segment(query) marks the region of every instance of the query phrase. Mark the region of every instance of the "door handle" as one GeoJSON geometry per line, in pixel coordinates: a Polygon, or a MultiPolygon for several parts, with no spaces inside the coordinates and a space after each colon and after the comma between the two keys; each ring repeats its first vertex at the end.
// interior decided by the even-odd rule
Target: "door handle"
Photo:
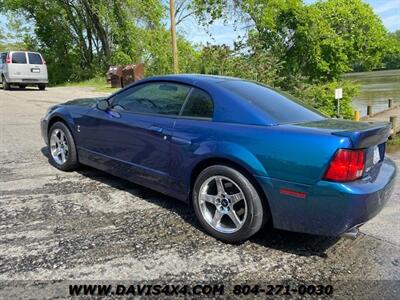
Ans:
{"type": "Polygon", "coordinates": [[[158,133],[162,133],[163,132],[163,128],[156,126],[151,126],[149,129],[154,132],[158,133]]]}
{"type": "Polygon", "coordinates": [[[191,140],[183,138],[175,137],[177,136],[172,136],[172,138],[171,139],[174,144],[183,145],[191,145],[191,140]]]}

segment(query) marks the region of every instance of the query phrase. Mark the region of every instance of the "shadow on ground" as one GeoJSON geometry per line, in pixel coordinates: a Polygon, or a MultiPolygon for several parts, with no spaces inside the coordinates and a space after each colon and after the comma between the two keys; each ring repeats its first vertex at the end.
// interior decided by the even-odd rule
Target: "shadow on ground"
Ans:
{"type": "MultiPolygon", "coordinates": [[[[326,251],[338,241],[341,237],[329,237],[305,234],[273,229],[271,224],[267,224],[263,229],[250,239],[250,242],[256,243],[265,247],[301,256],[318,256],[323,258],[327,257],[326,251]]],[[[107,185],[112,188],[127,192],[133,196],[166,209],[177,214],[187,223],[201,230],[202,229],[197,221],[193,211],[190,205],[147,188],[117,177],[105,172],[86,166],[81,166],[77,172],[83,176],[107,185]]],[[[41,149],[42,154],[50,161],[47,146],[41,149]]]]}
{"type": "MultiPolygon", "coordinates": [[[[24,88],[23,88],[16,86],[11,86],[9,90],[7,91],[18,92],[22,92],[26,91],[27,92],[31,91],[35,91],[42,92],[46,90],[39,90],[37,86],[28,86],[24,88]]],[[[3,87],[0,88],[3,89],[3,87]]]]}

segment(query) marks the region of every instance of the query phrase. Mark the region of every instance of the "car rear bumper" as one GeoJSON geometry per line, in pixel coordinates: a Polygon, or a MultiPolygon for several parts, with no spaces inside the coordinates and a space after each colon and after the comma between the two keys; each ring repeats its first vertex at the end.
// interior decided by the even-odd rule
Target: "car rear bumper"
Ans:
{"type": "Polygon", "coordinates": [[[331,182],[322,180],[312,186],[304,185],[258,176],[257,178],[266,193],[271,211],[274,227],[281,229],[320,235],[338,236],[364,223],[377,215],[389,199],[393,189],[396,173],[396,166],[392,160],[386,158],[369,176],[357,181],[346,183],[331,182]],[[300,193],[295,195],[285,195],[280,192],[282,188],[300,193]],[[300,197],[301,193],[305,193],[304,198],[300,197]]]}

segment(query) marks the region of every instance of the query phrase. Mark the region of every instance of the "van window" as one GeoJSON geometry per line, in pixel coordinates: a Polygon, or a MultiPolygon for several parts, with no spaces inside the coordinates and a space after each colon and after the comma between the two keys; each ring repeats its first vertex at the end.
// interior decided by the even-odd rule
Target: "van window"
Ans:
{"type": "Polygon", "coordinates": [[[31,64],[43,64],[41,56],[37,53],[34,53],[28,52],[28,57],[30,65],[31,64]]]}
{"type": "Polygon", "coordinates": [[[12,63],[19,64],[26,64],[27,62],[25,52],[13,52],[12,55],[12,63]]]}

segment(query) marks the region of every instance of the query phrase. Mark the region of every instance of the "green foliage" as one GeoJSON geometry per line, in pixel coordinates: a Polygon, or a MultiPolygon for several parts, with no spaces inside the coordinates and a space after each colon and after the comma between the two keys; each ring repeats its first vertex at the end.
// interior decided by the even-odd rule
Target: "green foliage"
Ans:
{"type": "MultiPolygon", "coordinates": [[[[196,47],[178,34],[179,67],[182,73],[201,73],[232,76],[259,81],[291,93],[330,116],[336,115],[336,102],[333,97],[336,86],[344,89],[340,110],[343,117],[352,118],[351,98],[358,92],[359,87],[341,79],[344,73],[353,70],[368,70],[381,67],[400,68],[400,32],[389,35],[379,19],[368,5],[359,0],[334,0],[320,1],[307,5],[301,0],[183,0],[177,2],[180,18],[193,14],[205,27],[217,20],[231,20],[248,25],[247,34],[231,48],[225,45],[207,45],[203,47],[196,47]]],[[[127,64],[144,62],[146,76],[172,73],[172,60],[170,32],[163,23],[168,14],[165,0],[0,0],[0,7],[14,18],[11,25],[18,34],[17,39],[24,43],[13,46],[40,51],[48,62],[49,74],[51,83],[72,82],[103,77],[109,65],[127,64]],[[33,26],[23,26],[27,23],[33,26]]],[[[100,79],[86,81],[102,85],[100,79]]]]}
{"type": "Polygon", "coordinates": [[[374,13],[371,7],[360,0],[327,0],[329,1],[319,2],[310,6],[311,13],[317,15],[319,20],[318,27],[323,29],[322,34],[332,35],[332,42],[325,38],[326,47],[325,54],[322,58],[328,65],[332,71],[330,78],[339,78],[343,72],[347,72],[353,68],[357,70],[367,71],[379,66],[384,54],[387,49],[388,33],[380,19],[374,13]],[[334,65],[341,65],[341,69],[335,71],[334,65]],[[335,55],[335,51],[339,51],[340,55],[335,55]]]}
{"type": "Polygon", "coordinates": [[[388,46],[388,50],[383,59],[382,64],[383,62],[383,67],[387,69],[400,69],[400,30],[398,30],[393,33],[390,33],[390,40],[388,46]]]}
{"type": "Polygon", "coordinates": [[[209,44],[202,48],[200,55],[200,73],[207,74],[230,76],[259,81],[271,85],[278,85],[281,79],[279,75],[278,75],[281,65],[277,60],[255,44],[252,44],[252,48],[249,48],[250,43],[243,44],[239,42],[235,44],[234,50],[225,45],[211,45],[209,44]]]}
{"type": "Polygon", "coordinates": [[[59,86],[69,86],[88,87],[92,88],[96,91],[103,92],[108,92],[110,93],[115,92],[115,89],[110,86],[111,85],[106,82],[106,80],[104,76],[97,76],[90,79],[82,81],[76,82],[66,82],[62,84],[59,84],[59,86]]]}
{"type": "Polygon", "coordinates": [[[118,49],[112,52],[111,57],[110,61],[111,65],[124,65],[131,64],[132,62],[132,60],[130,56],[122,50],[118,49]]]}
{"type": "MultiPolygon", "coordinates": [[[[333,96],[335,87],[340,86],[344,88],[344,98],[341,102],[341,114],[347,118],[352,118],[351,98],[360,90],[358,86],[341,80],[343,74],[352,70],[370,70],[381,66],[382,59],[390,47],[390,38],[380,19],[374,14],[372,8],[360,0],[336,0],[318,1],[314,4],[306,5],[302,0],[237,0],[233,1],[223,0],[195,0],[196,14],[203,24],[210,24],[219,19],[227,20],[238,15],[241,22],[247,22],[251,29],[248,31],[246,45],[252,53],[246,59],[247,66],[242,69],[241,77],[254,78],[273,85],[298,96],[306,102],[332,116],[336,114],[336,103],[333,96]],[[266,71],[261,70],[264,65],[268,66],[266,71]],[[274,63],[268,64],[263,59],[274,63]]],[[[392,51],[393,55],[387,58],[387,65],[397,58],[397,51],[392,51]]],[[[225,61],[223,66],[230,66],[225,61]]]]}
{"type": "Polygon", "coordinates": [[[335,81],[324,84],[314,84],[305,86],[301,89],[296,89],[292,93],[307,104],[319,110],[325,114],[331,117],[337,116],[337,101],[338,100],[334,99],[335,89],[340,87],[343,88],[343,99],[339,100],[340,106],[340,116],[341,116],[347,119],[352,119],[354,116],[354,112],[351,106],[351,102],[353,97],[359,93],[359,87],[357,84],[346,81],[335,81]]]}
{"type": "Polygon", "coordinates": [[[12,15],[15,20],[23,20],[33,25],[34,32],[27,32],[21,39],[25,40],[30,50],[40,50],[48,61],[50,81],[54,83],[87,79],[96,74],[104,73],[111,62],[116,63],[139,62],[145,52],[148,45],[142,43],[142,33],[149,28],[162,28],[161,21],[166,10],[159,0],[58,0],[1,0],[1,6],[4,11],[12,15]]]}
{"type": "Polygon", "coordinates": [[[241,20],[248,23],[252,28],[248,35],[253,39],[257,39],[264,50],[284,64],[280,74],[285,77],[289,74],[299,73],[312,81],[321,82],[328,80],[339,80],[344,73],[356,68],[360,70],[370,70],[380,65],[383,56],[387,50],[388,34],[381,21],[374,13],[371,7],[360,0],[335,0],[319,1],[310,5],[306,5],[300,0],[237,0],[233,1],[223,0],[195,0],[196,14],[202,22],[206,24],[211,23],[220,18],[227,20],[234,15],[239,15],[241,20]]]}

